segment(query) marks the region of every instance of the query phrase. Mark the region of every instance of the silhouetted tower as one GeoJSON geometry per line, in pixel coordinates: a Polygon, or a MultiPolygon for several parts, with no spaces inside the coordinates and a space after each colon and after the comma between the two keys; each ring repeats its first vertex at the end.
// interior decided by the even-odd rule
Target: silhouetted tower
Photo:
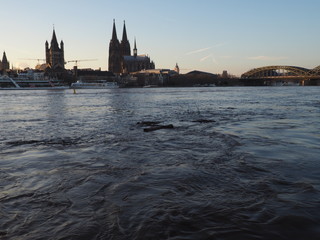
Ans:
{"type": "Polygon", "coordinates": [[[5,51],[3,53],[2,61],[0,63],[1,63],[0,70],[5,71],[10,69],[10,65],[7,59],[5,51]]]}
{"type": "Polygon", "coordinates": [[[134,44],[133,55],[131,55],[130,44],[127,37],[126,26],[124,21],[122,40],[120,44],[117,36],[115,22],[113,19],[113,27],[112,38],[109,45],[109,71],[116,74],[125,73],[123,74],[139,71],[143,69],[155,69],[155,63],[149,60],[151,59],[146,55],[137,56],[136,38],[134,44]]]}
{"type": "Polygon", "coordinates": [[[122,56],[129,56],[131,55],[131,51],[130,44],[127,37],[125,21],[124,20],[123,32],[121,44],[121,52],[122,56]]]}
{"type": "Polygon", "coordinates": [[[133,51],[134,57],[137,57],[137,51],[136,42],[136,38],[134,41],[134,47],[133,51]]]}
{"type": "Polygon", "coordinates": [[[180,69],[178,65],[178,63],[176,63],[176,65],[174,69],[178,74],[180,73],[180,69]]]}
{"type": "Polygon", "coordinates": [[[63,69],[64,69],[65,62],[64,59],[64,44],[62,40],[59,47],[54,28],[53,30],[53,34],[52,36],[50,48],[49,47],[48,41],[47,40],[45,44],[46,58],[46,63],[50,68],[54,70],[58,68],[63,69]]]}
{"type": "Polygon", "coordinates": [[[109,59],[108,64],[109,64],[108,68],[110,72],[116,73],[118,74],[122,72],[122,58],[120,45],[119,41],[117,37],[115,22],[115,19],[113,22],[113,26],[112,39],[110,40],[109,49],[109,59]]]}

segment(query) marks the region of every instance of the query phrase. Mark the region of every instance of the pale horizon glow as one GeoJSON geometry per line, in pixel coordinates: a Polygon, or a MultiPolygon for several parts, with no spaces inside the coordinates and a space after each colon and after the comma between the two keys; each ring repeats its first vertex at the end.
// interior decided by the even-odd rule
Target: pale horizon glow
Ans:
{"type": "Polygon", "coordinates": [[[274,61],[288,59],[288,57],[283,57],[279,56],[281,57],[269,56],[257,56],[253,57],[249,57],[248,59],[254,60],[269,61],[274,61]]]}
{"type": "MultiPolygon", "coordinates": [[[[221,73],[226,70],[231,74],[239,76],[243,73],[257,67],[273,65],[292,65],[311,69],[320,65],[320,50],[319,46],[320,36],[318,29],[320,4],[319,0],[284,0],[280,1],[234,0],[221,1],[217,0],[186,0],[182,1],[162,0],[124,0],[120,1],[110,0],[95,0],[91,1],[81,0],[59,0],[48,2],[37,0],[22,1],[18,0],[0,0],[2,8],[2,18],[6,24],[2,24],[2,32],[0,40],[0,51],[5,51],[11,67],[29,67],[34,68],[38,63],[38,59],[45,59],[45,40],[50,43],[54,24],[58,43],[63,39],[65,50],[65,61],[78,60],[78,67],[108,70],[108,50],[112,32],[113,19],[115,19],[118,39],[122,39],[123,23],[125,21],[132,52],[135,36],[137,40],[138,54],[146,54],[155,62],[156,68],[167,68],[174,69],[177,62],[182,73],[194,70],[216,73],[221,73]],[[80,61],[87,59],[97,59],[90,61],[80,61]]],[[[68,62],[66,68],[71,69],[75,62],[68,62]]]]}

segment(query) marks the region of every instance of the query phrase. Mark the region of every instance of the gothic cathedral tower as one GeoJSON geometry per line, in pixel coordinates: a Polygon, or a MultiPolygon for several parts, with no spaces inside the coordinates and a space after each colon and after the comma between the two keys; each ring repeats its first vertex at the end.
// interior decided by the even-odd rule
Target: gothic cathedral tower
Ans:
{"type": "Polygon", "coordinates": [[[115,24],[115,20],[114,19],[113,26],[112,39],[110,40],[109,49],[109,62],[108,60],[109,68],[108,66],[109,71],[114,73],[116,74],[120,74],[122,71],[122,62],[121,47],[118,39],[117,36],[115,24]]]}
{"type": "Polygon", "coordinates": [[[131,51],[130,44],[127,37],[125,22],[124,23],[123,32],[121,44],[121,52],[122,56],[129,56],[131,55],[131,51]]]}
{"type": "Polygon", "coordinates": [[[54,28],[52,37],[50,49],[49,46],[48,42],[47,40],[45,44],[46,58],[46,63],[52,70],[61,69],[61,70],[65,69],[64,64],[65,66],[64,55],[64,44],[62,40],[60,44],[60,49],[59,47],[54,28]]]}

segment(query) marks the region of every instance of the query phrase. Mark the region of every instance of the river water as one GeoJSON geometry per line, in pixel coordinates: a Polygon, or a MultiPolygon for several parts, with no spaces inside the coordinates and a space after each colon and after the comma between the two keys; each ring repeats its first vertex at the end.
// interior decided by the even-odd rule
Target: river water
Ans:
{"type": "Polygon", "coordinates": [[[114,240],[145,239],[320,239],[320,87],[239,87],[217,88],[178,88],[77,90],[77,95],[70,90],[48,91],[0,91],[0,217],[0,239],[34,240],[39,239],[110,239],[114,240]],[[173,128],[145,132],[144,129],[155,128],[150,122],[157,126],[173,124],[173,128]]]}

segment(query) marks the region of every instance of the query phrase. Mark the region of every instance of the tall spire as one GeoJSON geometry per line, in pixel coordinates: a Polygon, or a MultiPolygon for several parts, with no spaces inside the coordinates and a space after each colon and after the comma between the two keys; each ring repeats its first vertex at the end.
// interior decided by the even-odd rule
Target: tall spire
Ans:
{"type": "Polygon", "coordinates": [[[2,62],[5,63],[7,63],[7,59],[5,51],[4,50],[3,55],[2,62]]]}
{"type": "Polygon", "coordinates": [[[112,36],[112,40],[117,40],[117,36],[115,22],[115,18],[113,21],[113,29],[112,36]]]}
{"type": "Polygon", "coordinates": [[[54,47],[52,46],[57,47],[58,47],[58,44],[56,36],[54,26],[53,29],[53,33],[51,43],[51,47],[54,47]]]}
{"type": "Polygon", "coordinates": [[[121,50],[119,41],[117,38],[116,28],[115,24],[115,20],[113,20],[113,24],[112,39],[110,40],[109,47],[109,62],[108,60],[109,68],[108,66],[109,71],[113,72],[114,73],[121,73],[121,67],[122,69],[121,62],[121,58],[122,58],[121,54],[121,50]]]}
{"type": "Polygon", "coordinates": [[[10,65],[7,59],[5,51],[3,53],[2,64],[0,60],[0,69],[6,71],[4,70],[8,70],[10,67],[10,65]]]}
{"type": "Polygon", "coordinates": [[[137,50],[136,43],[136,39],[135,37],[134,44],[134,49],[133,50],[135,58],[137,55],[137,50]]]}
{"type": "Polygon", "coordinates": [[[124,20],[124,24],[123,31],[122,40],[123,42],[128,41],[127,37],[126,28],[125,22],[124,20]]]}
{"type": "Polygon", "coordinates": [[[130,44],[127,37],[125,21],[124,20],[123,33],[121,43],[120,49],[121,47],[121,52],[122,56],[129,56],[131,55],[131,51],[130,44]]]}

